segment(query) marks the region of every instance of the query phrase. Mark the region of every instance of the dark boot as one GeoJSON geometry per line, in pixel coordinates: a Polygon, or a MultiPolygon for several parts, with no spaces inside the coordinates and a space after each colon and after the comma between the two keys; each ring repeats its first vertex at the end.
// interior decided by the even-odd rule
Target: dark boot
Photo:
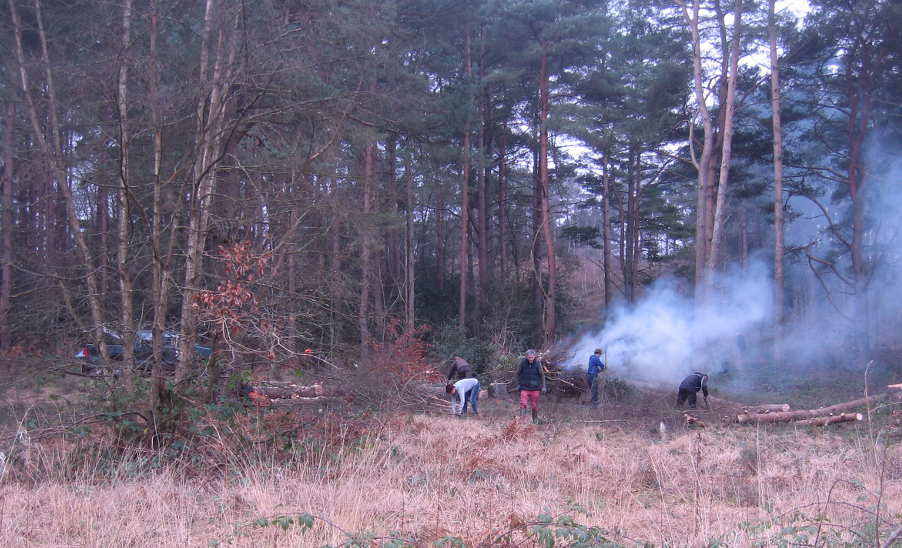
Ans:
{"type": "Polygon", "coordinates": [[[538,423],[538,420],[537,409],[532,409],[531,411],[533,424],[534,423],[538,423]]]}

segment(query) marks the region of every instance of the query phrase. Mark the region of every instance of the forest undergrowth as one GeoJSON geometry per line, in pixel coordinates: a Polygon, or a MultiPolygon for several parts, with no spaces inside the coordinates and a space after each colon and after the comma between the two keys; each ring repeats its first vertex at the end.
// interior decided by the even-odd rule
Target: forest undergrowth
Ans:
{"type": "Polygon", "coordinates": [[[302,424],[289,414],[252,412],[226,424],[213,422],[188,450],[173,453],[130,442],[106,428],[80,437],[57,437],[33,441],[4,467],[0,491],[0,544],[8,546],[673,546],[882,546],[902,521],[902,446],[877,440],[864,423],[819,430],[781,426],[715,426],[699,430],[676,430],[666,437],[621,421],[579,421],[558,415],[535,425],[515,418],[513,402],[484,401],[479,417],[462,418],[435,413],[326,414],[302,424]]]}

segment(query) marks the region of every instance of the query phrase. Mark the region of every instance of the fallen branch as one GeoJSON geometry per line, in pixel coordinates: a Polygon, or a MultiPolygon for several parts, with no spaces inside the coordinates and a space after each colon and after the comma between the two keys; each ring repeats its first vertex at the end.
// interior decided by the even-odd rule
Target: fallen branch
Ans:
{"type": "Polygon", "coordinates": [[[295,397],[280,399],[274,399],[269,402],[267,407],[274,408],[287,408],[309,406],[320,406],[340,402],[341,398],[323,396],[311,397],[302,397],[295,397]]]}

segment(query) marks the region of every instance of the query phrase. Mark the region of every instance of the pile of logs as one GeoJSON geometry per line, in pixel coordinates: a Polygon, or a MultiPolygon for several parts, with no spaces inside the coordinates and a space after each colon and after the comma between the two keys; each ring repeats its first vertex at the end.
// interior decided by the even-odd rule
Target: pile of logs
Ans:
{"type": "MultiPolygon", "coordinates": [[[[333,388],[317,383],[310,385],[301,385],[289,382],[269,381],[258,381],[251,386],[252,393],[267,398],[266,407],[289,407],[309,405],[322,405],[339,401],[338,395],[333,388]]],[[[259,399],[252,397],[255,401],[259,399]]]]}
{"type": "Polygon", "coordinates": [[[902,385],[890,385],[890,392],[871,396],[816,409],[800,410],[790,410],[789,404],[776,404],[743,408],[743,412],[733,417],[725,417],[724,423],[753,424],[760,424],[786,422],[793,422],[797,424],[821,426],[843,422],[862,421],[864,416],[860,413],[849,413],[845,412],[858,408],[872,405],[884,400],[894,393],[894,386],[899,386],[898,392],[902,395],[902,385]]]}

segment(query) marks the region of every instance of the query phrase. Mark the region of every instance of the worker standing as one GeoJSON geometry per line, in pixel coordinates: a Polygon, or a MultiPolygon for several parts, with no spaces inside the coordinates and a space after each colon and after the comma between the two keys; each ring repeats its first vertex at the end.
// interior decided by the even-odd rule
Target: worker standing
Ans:
{"type": "Polygon", "coordinates": [[[587,372],[587,380],[591,395],[591,402],[593,406],[598,406],[599,402],[599,374],[603,372],[606,368],[605,363],[600,359],[604,351],[598,347],[590,357],[587,372]]]}
{"type": "Polygon", "coordinates": [[[541,362],[535,350],[529,349],[525,357],[519,362],[517,370],[517,376],[520,393],[520,414],[525,415],[527,407],[531,408],[532,419],[535,424],[538,420],[538,404],[540,391],[543,392],[547,391],[546,382],[543,368],[541,362]]]}

